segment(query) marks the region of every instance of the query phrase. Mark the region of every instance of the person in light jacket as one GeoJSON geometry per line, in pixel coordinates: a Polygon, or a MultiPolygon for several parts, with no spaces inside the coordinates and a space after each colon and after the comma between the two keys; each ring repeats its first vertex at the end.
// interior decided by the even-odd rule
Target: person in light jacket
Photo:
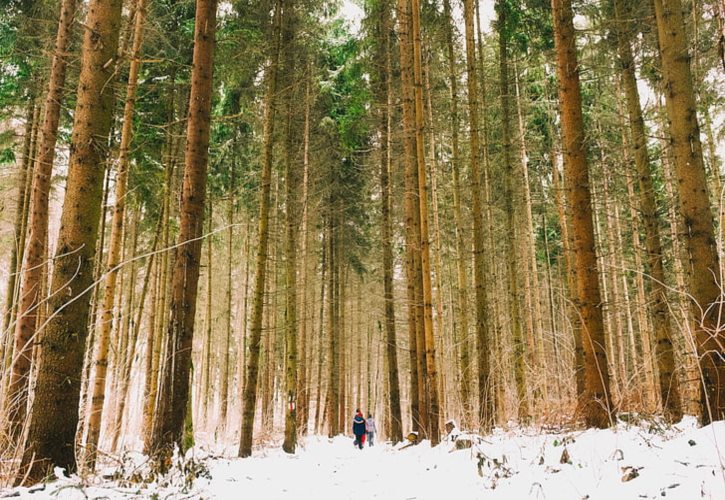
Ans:
{"type": "Polygon", "coordinates": [[[355,437],[354,445],[360,447],[358,448],[363,449],[365,439],[366,427],[366,422],[361,411],[358,409],[354,418],[353,419],[353,423],[352,430],[355,437]]]}
{"type": "Polygon", "coordinates": [[[373,416],[369,413],[365,423],[366,431],[369,445],[371,448],[374,444],[374,436],[376,432],[375,420],[374,420],[373,416]]]}

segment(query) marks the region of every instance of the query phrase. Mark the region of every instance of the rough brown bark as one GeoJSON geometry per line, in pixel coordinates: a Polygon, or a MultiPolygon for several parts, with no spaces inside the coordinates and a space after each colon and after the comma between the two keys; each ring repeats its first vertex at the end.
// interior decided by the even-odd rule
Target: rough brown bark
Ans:
{"type": "Polygon", "coordinates": [[[552,0],[562,131],[564,150],[565,184],[568,205],[571,212],[571,223],[576,283],[576,303],[584,356],[584,392],[579,395],[578,408],[588,426],[604,428],[610,425],[613,408],[609,392],[609,378],[606,353],[604,346],[604,328],[594,243],[594,232],[588,166],[584,143],[584,130],[572,8],[570,0],[552,0]]]}
{"type": "Polygon", "coordinates": [[[684,240],[690,257],[689,268],[689,291],[693,300],[692,311],[697,326],[694,334],[702,381],[702,387],[700,405],[701,417],[704,424],[725,418],[725,359],[722,355],[725,344],[725,333],[722,329],[720,305],[721,292],[718,283],[720,276],[719,258],[716,251],[714,225],[710,204],[696,109],[696,104],[688,55],[681,0],[654,0],[659,40],[671,145],[675,164],[681,216],[684,221],[684,240]]]}
{"type": "Polygon", "coordinates": [[[339,218],[336,223],[338,242],[336,246],[337,255],[336,262],[335,297],[335,326],[332,331],[337,332],[335,346],[335,355],[338,360],[336,375],[338,379],[339,397],[337,412],[332,415],[339,434],[344,432],[345,416],[351,413],[351,409],[347,407],[348,397],[351,392],[352,380],[347,367],[348,363],[352,364],[349,353],[352,348],[352,343],[347,341],[346,328],[346,296],[348,279],[347,266],[343,256],[345,255],[344,250],[343,225],[339,218]]]}
{"type": "Polygon", "coordinates": [[[645,229],[646,268],[651,278],[650,283],[651,291],[650,295],[653,325],[656,337],[656,356],[659,379],[659,392],[666,417],[675,423],[682,418],[682,410],[679,383],[676,375],[672,340],[673,332],[672,323],[667,302],[667,293],[662,250],[657,219],[655,193],[652,178],[653,168],[650,161],[646,141],[647,137],[636,80],[634,60],[631,50],[631,28],[625,21],[628,17],[625,12],[623,0],[615,0],[614,5],[617,24],[618,50],[622,72],[622,79],[626,100],[635,162],[639,184],[639,207],[643,224],[645,229]]]}
{"type": "Polygon", "coordinates": [[[116,284],[121,256],[121,247],[125,218],[126,196],[130,163],[129,154],[133,133],[133,118],[136,99],[136,91],[140,66],[140,52],[143,41],[143,33],[146,13],[145,0],[137,0],[135,10],[134,30],[131,54],[131,58],[123,117],[118,168],[115,191],[115,205],[112,218],[110,237],[106,268],[106,280],[101,309],[100,323],[96,341],[97,354],[95,364],[96,368],[91,398],[91,404],[88,422],[88,436],[86,442],[86,464],[91,470],[94,469],[103,413],[108,357],[109,339],[113,323],[113,313],[116,294],[116,284]]]}
{"type": "Polygon", "coordinates": [[[67,62],[67,49],[70,42],[71,30],[78,0],[64,0],[60,7],[60,15],[47,92],[45,99],[43,122],[38,147],[37,159],[33,171],[32,192],[29,207],[33,210],[29,213],[27,246],[23,259],[20,291],[18,295],[17,320],[14,330],[14,352],[4,406],[11,436],[17,437],[17,431],[26,418],[26,406],[31,359],[31,345],[36,332],[36,323],[40,299],[41,281],[45,266],[44,262],[48,229],[48,212],[50,185],[61,107],[63,101],[67,62]]]}
{"type": "Polygon", "coordinates": [[[192,78],[190,94],[185,155],[184,179],[181,202],[181,223],[173,275],[170,319],[167,335],[167,359],[161,378],[159,401],[150,448],[151,453],[157,456],[163,468],[175,444],[183,450],[184,423],[190,387],[191,349],[193,337],[202,235],[211,112],[213,62],[216,25],[216,0],[197,0],[196,5],[192,78]]]}
{"type": "MultiPolygon", "coordinates": [[[[328,276],[328,311],[327,315],[328,347],[328,395],[327,399],[329,428],[329,437],[333,437],[340,433],[339,418],[339,411],[340,389],[338,339],[339,333],[337,326],[339,291],[337,284],[339,277],[339,266],[337,262],[339,256],[336,247],[337,230],[333,214],[328,214],[327,231],[327,250],[329,271],[328,276]]],[[[331,212],[335,210],[330,208],[331,212]]]]}
{"type": "Polygon", "coordinates": [[[251,217],[246,222],[245,233],[244,258],[245,262],[244,281],[242,308],[241,318],[238,336],[238,356],[237,361],[238,381],[237,394],[239,397],[239,410],[241,414],[242,404],[243,389],[245,385],[244,373],[245,364],[247,356],[247,332],[249,305],[249,296],[248,292],[249,288],[252,246],[251,245],[252,233],[251,229],[252,225],[251,217]]]}
{"type": "Polygon", "coordinates": [[[322,370],[324,358],[323,354],[324,336],[324,313],[326,285],[327,259],[327,250],[328,246],[326,240],[328,236],[324,230],[323,232],[320,247],[320,291],[319,314],[317,344],[317,351],[318,359],[316,377],[317,386],[316,391],[316,405],[314,423],[315,432],[321,435],[321,429],[323,417],[322,394],[322,370]]]}
{"type": "MultiPolygon", "coordinates": [[[[74,450],[82,369],[93,277],[93,263],[98,235],[98,227],[103,191],[103,179],[106,151],[106,141],[111,125],[113,105],[113,86],[107,83],[112,80],[121,18],[121,0],[92,0],[88,7],[74,123],[69,168],[51,288],[50,310],[54,312],[40,338],[41,348],[35,393],[18,481],[29,483],[40,481],[55,465],[73,473],[77,467],[74,450]]],[[[46,168],[37,168],[39,184],[46,168]]],[[[38,225],[45,226],[48,217],[39,217],[38,225]]]]}
{"type": "MultiPolygon", "coordinates": [[[[15,221],[13,231],[14,235],[13,244],[8,272],[9,276],[6,291],[6,302],[0,334],[0,395],[4,394],[10,378],[10,368],[14,353],[14,329],[10,327],[15,321],[15,316],[17,309],[17,298],[20,283],[17,279],[23,259],[23,254],[27,232],[27,218],[30,190],[30,184],[32,180],[32,162],[30,161],[34,131],[38,128],[37,124],[39,120],[34,116],[40,108],[32,103],[28,105],[24,134],[22,158],[18,176],[18,192],[15,221]]],[[[13,433],[9,428],[2,432],[0,442],[13,433]]],[[[5,402],[0,398],[0,411],[5,402]]]]}
{"type": "MultiPolygon", "coordinates": [[[[626,386],[628,385],[626,355],[623,341],[624,337],[621,310],[619,306],[623,301],[617,276],[616,248],[614,235],[613,208],[610,199],[609,176],[603,175],[601,185],[601,191],[595,189],[594,184],[591,189],[594,209],[595,244],[606,249],[599,258],[602,263],[600,276],[602,291],[602,307],[605,318],[605,337],[608,349],[607,356],[609,369],[612,379],[613,397],[620,405],[627,399],[626,386]],[[596,210],[599,200],[601,204],[601,211],[596,210]]],[[[602,145],[598,144],[601,152],[602,145]]],[[[607,162],[603,157],[602,162],[607,162]]]]}

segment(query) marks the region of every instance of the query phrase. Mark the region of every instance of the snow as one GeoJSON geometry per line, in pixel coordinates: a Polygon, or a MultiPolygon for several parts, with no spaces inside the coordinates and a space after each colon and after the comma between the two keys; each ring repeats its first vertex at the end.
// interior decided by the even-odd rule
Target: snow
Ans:
{"type": "Polygon", "coordinates": [[[725,472],[723,462],[725,443],[725,421],[699,429],[690,417],[672,428],[656,424],[628,425],[621,423],[614,429],[547,432],[531,428],[498,429],[485,437],[460,432],[457,438],[473,440],[473,448],[458,450],[450,439],[433,449],[428,442],[405,448],[382,443],[360,450],[353,448],[351,437],[332,438],[312,437],[306,439],[296,455],[288,455],[278,448],[257,450],[250,459],[214,457],[197,448],[187,453],[183,469],[177,468],[166,476],[148,484],[137,481],[145,473],[141,455],[128,455],[121,480],[109,480],[108,469],[96,477],[84,480],[76,476],[55,481],[32,493],[26,488],[18,488],[1,493],[32,499],[141,498],[194,498],[309,499],[416,499],[631,499],[643,498],[696,499],[725,499],[725,472]],[[187,479],[198,475],[193,482],[187,479]]]}

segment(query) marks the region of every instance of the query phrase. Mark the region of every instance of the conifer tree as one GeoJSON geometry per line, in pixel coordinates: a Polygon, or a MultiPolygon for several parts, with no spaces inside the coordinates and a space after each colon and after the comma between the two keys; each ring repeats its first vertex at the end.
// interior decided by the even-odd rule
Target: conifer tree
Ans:
{"type": "Polygon", "coordinates": [[[584,370],[576,375],[584,378],[583,391],[578,397],[578,408],[587,426],[604,428],[610,425],[613,408],[609,388],[609,377],[604,338],[604,325],[594,242],[594,233],[589,173],[584,140],[584,125],[571,0],[552,0],[557,66],[564,160],[564,177],[566,198],[571,215],[571,225],[574,259],[574,267],[569,271],[574,273],[576,287],[574,312],[580,319],[576,324],[580,330],[574,334],[580,336],[583,350],[584,370]]]}
{"type": "Polygon", "coordinates": [[[113,107],[113,79],[121,19],[121,0],[108,1],[92,0],[89,5],[84,36],[70,159],[65,195],[50,290],[49,309],[52,313],[47,325],[39,325],[41,352],[38,362],[38,373],[20,470],[17,476],[18,481],[37,482],[56,467],[63,467],[69,472],[76,471],[75,436],[78,419],[81,373],[83,364],[93,277],[93,268],[103,192],[104,166],[107,160],[106,139],[111,127],[113,107]]]}

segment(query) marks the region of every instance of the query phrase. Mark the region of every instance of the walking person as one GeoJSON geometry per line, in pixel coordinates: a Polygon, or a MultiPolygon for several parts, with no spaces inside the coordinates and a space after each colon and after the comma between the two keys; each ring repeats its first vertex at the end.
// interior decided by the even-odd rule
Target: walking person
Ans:
{"type": "Polygon", "coordinates": [[[366,422],[366,429],[368,444],[371,448],[374,444],[374,436],[376,432],[376,428],[375,421],[372,415],[369,412],[366,422]]]}
{"type": "Polygon", "coordinates": [[[357,408],[355,417],[353,419],[353,425],[352,430],[355,437],[354,445],[359,447],[359,449],[363,449],[364,444],[365,440],[366,430],[366,421],[361,411],[357,408]]]}

